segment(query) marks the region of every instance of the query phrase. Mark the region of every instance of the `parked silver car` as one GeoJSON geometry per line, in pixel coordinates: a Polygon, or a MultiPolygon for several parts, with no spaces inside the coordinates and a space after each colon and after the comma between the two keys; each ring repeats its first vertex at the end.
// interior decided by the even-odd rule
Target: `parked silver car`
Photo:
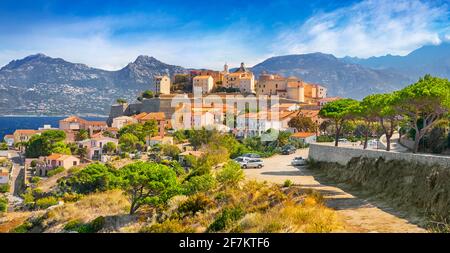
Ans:
{"type": "Polygon", "coordinates": [[[305,159],[302,157],[295,157],[292,161],[291,163],[293,166],[297,166],[306,165],[307,163],[306,159],[305,159]]]}
{"type": "Polygon", "coordinates": [[[233,160],[239,163],[242,168],[262,168],[264,165],[264,163],[262,159],[256,158],[239,157],[233,160]]]}

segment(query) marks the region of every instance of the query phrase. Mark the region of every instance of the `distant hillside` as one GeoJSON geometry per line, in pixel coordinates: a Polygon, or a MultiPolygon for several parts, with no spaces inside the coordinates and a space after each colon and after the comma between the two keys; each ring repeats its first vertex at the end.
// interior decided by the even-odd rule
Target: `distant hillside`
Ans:
{"type": "Polygon", "coordinates": [[[358,64],[375,69],[383,69],[381,70],[389,69],[393,71],[399,72],[414,79],[416,79],[428,73],[437,76],[445,78],[450,78],[450,43],[446,42],[439,45],[430,45],[424,46],[412,52],[405,56],[399,56],[389,55],[378,57],[371,57],[366,59],[362,59],[354,57],[346,57],[341,59],[345,61],[358,64]]]}
{"type": "Polygon", "coordinates": [[[0,69],[0,114],[86,114],[90,113],[97,114],[108,114],[110,106],[114,100],[120,97],[133,101],[138,93],[143,90],[153,88],[153,75],[181,73],[187,72],[184,68],[163,63],[152,57],[140,56],[134,61],[119,71],[107,71],[89,67],[83,64],[71,63],[59,58],[52,58],[42,54],[35,54],[20,60],[15,60],[0,69]]]}
{"type": "MultiPolygon", "coordinates": [[[[82,64],[68,62],[60,58],[54,58],[41,54],[37,54],[13,61],[0,69],[0,115],[9,114],[34,114],[56,115],[79,114],[98,114],[107,115],[111,104],[118,98],[123,98],[133,102],[138,94],[144,90],[154,88],[153,76],[165,74],[187,73],[190,69],[164,63],[152,57],[146,56],[140,56],[134,61],[118,71],[108,71],[90,67],[82,64]]],[[[329,54],[317,53],[298,55],[291,55],[272,57],[256,65],[251,69],[257,76],[263,72],[276,73],[286,76],[296,76],[308,82],[321,84],[327,87],[331,96],[353,97],[358,99],[372,93],[388,92],[405,86],[415,81],[426,73],[450,79],[450,43],[445,43],[437,46],[425,46],[412,52],[406,56],[387,56],[362,59],[349,57],[337,58],[329,54]]]]}
{"type": "Polygon", "coordinates": [[[251,70],[258,75],[264,72],[271,73],[278,73],[284,76],[296,76],[308,82],[321,84],[327,87],[329,91],[329,95],[357,98],[361,98],[371,93],[388,92],[399,88],[411,82],[413,80],[400,73],[388,70],[376,70],[357,64],[347,62],[337,58],[330,54],[315,53],[309,54],[279,56],[270,58],[256,65],[251,70]]]}

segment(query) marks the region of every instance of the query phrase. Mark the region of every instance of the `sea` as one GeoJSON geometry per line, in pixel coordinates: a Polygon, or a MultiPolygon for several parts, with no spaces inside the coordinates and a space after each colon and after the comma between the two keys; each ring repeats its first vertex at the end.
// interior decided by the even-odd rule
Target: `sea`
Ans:
{"type": "MultiPolygon", "coordinates": [[[[63,116],[59,117],[47,116],[0,116],[0,141],[3,141],[4,134],[12,134],[17,129],[37,129],[46,125],[51,125],[51,127],[58,128],[59,124],[59,120],[67,118],[63,116]]],[[[97,121],[105,121],[108,119],[105,117],[82,117],[83,119],[97,121]]]]}

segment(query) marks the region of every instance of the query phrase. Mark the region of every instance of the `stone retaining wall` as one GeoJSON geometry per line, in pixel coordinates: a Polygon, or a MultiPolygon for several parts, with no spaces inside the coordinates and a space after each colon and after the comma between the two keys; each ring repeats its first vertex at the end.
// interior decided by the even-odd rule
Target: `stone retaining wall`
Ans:
{"type": "Polygon", "coordinates": [[[450,168],[450,156],[441,156],[426,154],[401,153],[395,152],[390,152],[382,150],[368,150],[358,149],[350,147],[337,147],[320,144],[310,144],[309,151],[309,158],[317,161],[328,162],[335,162],[344,165],[354,157],[360,157],[377,158],[382,157],[387,160],[404,160],[417,163],[430,165],[437,164],[445,168],[450,168]]]}

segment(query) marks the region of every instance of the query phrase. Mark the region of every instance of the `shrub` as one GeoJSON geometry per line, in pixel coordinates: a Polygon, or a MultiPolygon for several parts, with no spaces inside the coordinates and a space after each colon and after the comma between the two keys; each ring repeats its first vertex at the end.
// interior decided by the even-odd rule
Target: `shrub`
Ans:
{"type": "Polygon", "coordinates": [[[14,228],[9,232],[14,233],[25,233],[29,232],[29,231],[33,226],[31,222],[30,222],[27,221],[22,224],[14,228]]]}
{"type": "Polygon", "coordinates": [[[141,233],[192,233],[196,231],[191,227],[187,226],[183,226],[179,220],[175,219],[170,219],[172,220],[165,220],[163,223],[157,224],[152,225],[148,227],[146,227],[140,230],[141,233]]]}
{"type": "Polygon", "coordinates": [[[224,208],[222,211],[210,225],[208,228],[208,231],[213,232],[221,231],[226,229],[230,227],[237,221],[242,218],[245,214],[244,210],[240,207],[234,207],[232,208],[224,208]]]}
{"type": "Polygon", "coordinates": [[[178,159],[178,156],[181,151],[180,150],[177,146],[168,144],[164,144],[163,146],[162,144],[161,150],[163,154],[163,155],[171,157],[174,159],[178,159]]]}
{"type": "Polygon", "coordinates": [[[83,224],[80,220],[76,219],[77,220],[72,220],[67,223],[64,227],[64,230],[71,231],[77,231],[78,228],[83,224]]]}
{"type": "Polygon", "coordinates": [[[316,142],[332,142],[334,141],[334,137],[325,135],[321,135],[316,137],[316,142]]]}
{"type": "Polygon", "coordinates": [[[289,187],[293,185],[293,182],[292,181],[288,179],[289,180],[284,181],[283,186],[284,187],[289,187]]]}
{"type": "Polygon", "coordinates": [[[82,195],[81,194],[73,193],[64,193],[62,198],[64,202],[75,202],[81,199],[82,195]]]}
{"type": "Polygon", "coordinates": [[[41,178],[37,176],[33,176],[30,181],[31,181],[31,183],[35,184],[41,181],[41,178]]]}
{"type": "Polygon", "coordinates": [[[6,198],[2,197],[0,197],[0,213],[2,212],[6,212],[8,207],[8,200],[6,198]]]}
{"type": "Polygon", "coordinates": [[[194,176],[189,179],[189,181],[186,181],[184,185],[185,192],[188,194],[194,194],[198,192],[205,192],[210,190],[214,188],[216,184],[216,180],[210,173],[199,176],[194,176]]]}
{"type": "Polygon", "coordinates": [[[5,193],[9,192],[10,187],[9,184],[3,184],[1,185],[0,186],[0,193],[5,193]]]}
{"type": "Polygon", "coordinates": [[[52,196],[47,197],[41,198],[36,200],[36,206],[40,209],[45,209],[51,206],[59,204],[58,203],[58,199],[52,196]]]}
{"type": "Polygon", "coordinates": [[[44,217],[43,216],[39,216],[37,217],[33,217],[25,221],[25,222],[9,231],[12,233],[27,233],[34,229],[38,229],[41,228],[42,230],[42,223],[44,219],[44,217]]]}
{"type": "Polygon", "coordinates": [[[95,233],[99,231],[104,227],[105,223],[105,219],[103,216],[99,216],[92,221],[86,224],[77,219],[69,221],[64,227],[65,230],[70,231],[75,231],[79,233],[95,233]]]}
{"type": "Polygon", "coordinates": [[[225,186],[233,186],[237,185],[240,181],[244,179],[244,173],[239,164],[233,161],[231,161],[227,163],[217,175],[217,180],[222,184],[225,186]]]}
{"type": "Polygon", "coordinates": [[[203,212],[213,206],[213,201],[210,199],[204,194],[197,194],[199,195],[194,195],[188,198],[188,200],[181,204],[179,208],[178,207],[178,212],[182,214],[182,215],[189,214],[193,216],[198,212],[203,212]]]}
{"type": "Polygon", "coordinates": [[[51,177],[57,174],[61,173],[66,169],[63,167],[58,167],[54,169],[49,171],[47,174],[48,177],[51,177]]]}
{"type": "Polygon", "coordinates": [[[33,168],[37,166],[37,160],[32,160],[30,164],[31,167],[33,168]]]}

